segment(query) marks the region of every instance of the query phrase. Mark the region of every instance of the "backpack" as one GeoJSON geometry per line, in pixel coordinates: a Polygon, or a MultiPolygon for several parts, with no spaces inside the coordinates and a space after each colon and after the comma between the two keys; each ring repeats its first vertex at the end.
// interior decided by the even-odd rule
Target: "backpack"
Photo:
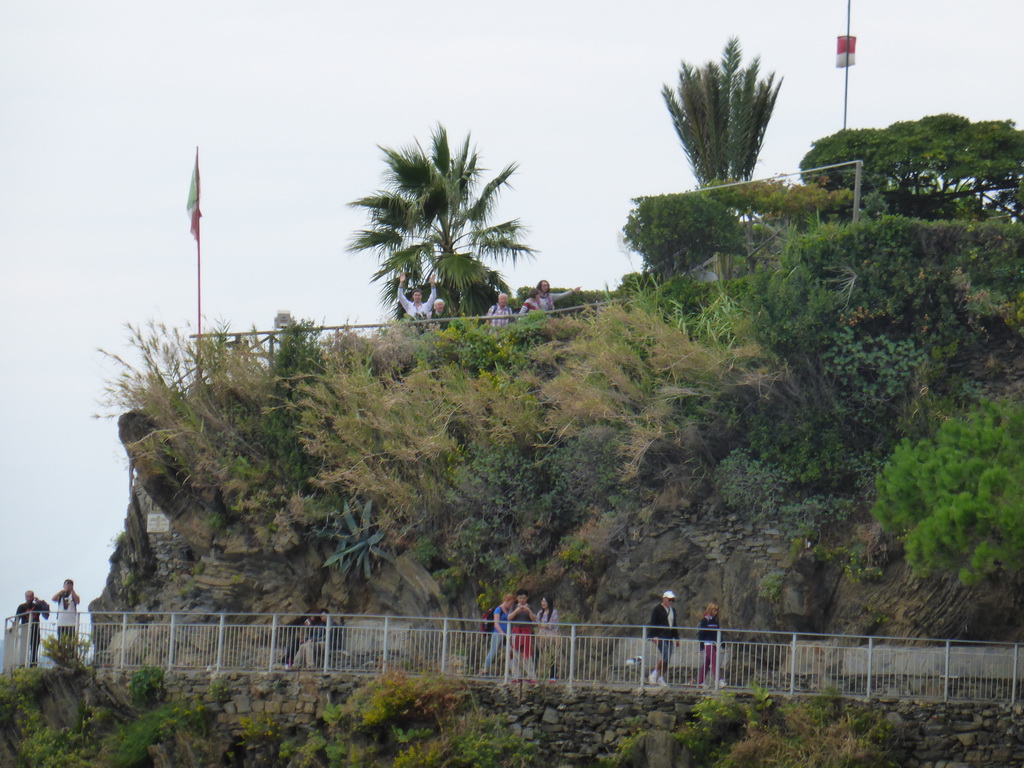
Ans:
{"type": "Polygon", "coordinates": [[[483,612],[482,617],[481,632],[486,633],[491,633],[494,629],[495,608],[491,608],[483,612]]]}

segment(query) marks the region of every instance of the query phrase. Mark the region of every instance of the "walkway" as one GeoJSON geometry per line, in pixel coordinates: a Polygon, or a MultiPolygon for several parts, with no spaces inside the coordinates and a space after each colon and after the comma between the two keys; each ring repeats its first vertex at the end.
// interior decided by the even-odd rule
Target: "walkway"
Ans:
{"type": "MultiPolygon", "coordinates": [[[[482,631],[480,620],[356,615],[332,615],[327,629],[317,636],[295,614],[97,613],[81,615],[80,635],[89,641],[84,660],[93,667],[126,669],[154,666],[170,669],[273,671],[300,667],[326,673],[340,672],[375,675],[397,668],[412,674],[439,674],[478,679],[493,636],[482,631]]],[[[709,681],[722,679],[729,689],[763,688],[771,692],[794,694],[833,692],[846,697],[1018,702],[1024,689],[1018,644],[785,633],[729,629],[721,635],[722,651],[709,681]]],[[[559,635],[548,644],[536,636],[530,659],[506,646],[489,671],[496,679],[543,678],[570,685],[647,687],[655,656],[654,644],[646,640],[646,627],[562,623],[559,635]]],[[[685,628],[665,675],[668,685],[692,686],[701,657],[694,628],[685,628]]],[[[3,670],[28,665],[32,652],[28,627],[6,619],[3,670]]],[[[42,642],[57,635],[53,622],[42,622],[42,642]]],[[[40,647],[40,663],[51,664],[40,647]]]]}

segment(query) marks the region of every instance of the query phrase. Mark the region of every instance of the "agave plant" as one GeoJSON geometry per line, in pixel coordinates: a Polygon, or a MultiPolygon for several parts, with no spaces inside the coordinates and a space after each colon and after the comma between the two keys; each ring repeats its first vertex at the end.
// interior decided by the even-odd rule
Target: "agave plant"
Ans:
{"type": "Polygon", "coordinates": [[[337,550],[325,560],[323,567],[337,567],[343,575],[355,566],[356,570],[361,570],[365,579],[370,579],[375,557],[394,563],[394,557],[380,546],[385,534],[372,521],[372,501],[366,501],[358,521],[352,511],[349,502],[345,501],[341,511],[334,513],[332,524],[326,527],[321,534],[338,540],[337,550]]]}

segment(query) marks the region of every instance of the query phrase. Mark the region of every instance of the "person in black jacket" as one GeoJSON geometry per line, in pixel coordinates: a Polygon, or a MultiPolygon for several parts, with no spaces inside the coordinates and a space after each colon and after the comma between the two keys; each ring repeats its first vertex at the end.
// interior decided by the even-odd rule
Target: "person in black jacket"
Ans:
{"type": "MultiPolygon", "coordinates": [[[[699,624],[697,639],[698,639],[702,656],[698,676],[698,685],[703,685],[706,673],[710,675],[709,683],[713,683],[715,675],[717,671],[718,647],[720,639],[719,608],[718,603],[712,602],[707,607],[704,615],[699,624]]],[[[724,679],[719,679],[718,684],[720,688],[725,685],[724,679]]]]}
{"type": "Polygon", "coordinates": [[[656,666],[649,678],[650,683],[667,686],[663,673],[671,657],[674,645],[678,645],[678,635],[674,605],[676,598],[673,591],[669,590],[663,593],[661,602],[653,608],[649,624],[648,636],[655,645],[658,651],[656,666]]]}
{"type": "Polygon", "coordinates": [[[36,597],[32,589],[25,592],[25,602],[17,607],[15,614],[15,621],[23,624],[29,624],[29,645],[30,657],[29,661],[31,666],[36,666],[38,659],[38,649],[40,641],[40,618],[49,619],[50,608],[47,602],[36,597]]]}

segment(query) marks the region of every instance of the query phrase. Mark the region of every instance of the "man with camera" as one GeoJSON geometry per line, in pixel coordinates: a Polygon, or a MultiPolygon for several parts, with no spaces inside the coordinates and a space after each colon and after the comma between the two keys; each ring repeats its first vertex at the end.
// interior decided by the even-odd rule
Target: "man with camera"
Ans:
{"type": "Polygon", "coordinates": [[[15,614],[15,621],[23,625],[21,630],[24,634],[24,624],[29,624],[29,662],[31,666],[36,666],[38,659],[38,649],[40,641],[40,618],[49,619],[50,611],[49,604],[35,596],[34,591],[28,590],[25,594],[26,601],[17,607],[15,614]]]}
{"type": "Polygon", "coordinates": [[[65,579],[62,590],[56,593],[52,599],[57,605],[58,610],[57,619],[57,632],[58,640],[63,642],[68,638],[72,638],[76,635],[78,621],[77,608],[80,602],[80,598],[74,588],[74,582],[70,579],[65,579]]]}

